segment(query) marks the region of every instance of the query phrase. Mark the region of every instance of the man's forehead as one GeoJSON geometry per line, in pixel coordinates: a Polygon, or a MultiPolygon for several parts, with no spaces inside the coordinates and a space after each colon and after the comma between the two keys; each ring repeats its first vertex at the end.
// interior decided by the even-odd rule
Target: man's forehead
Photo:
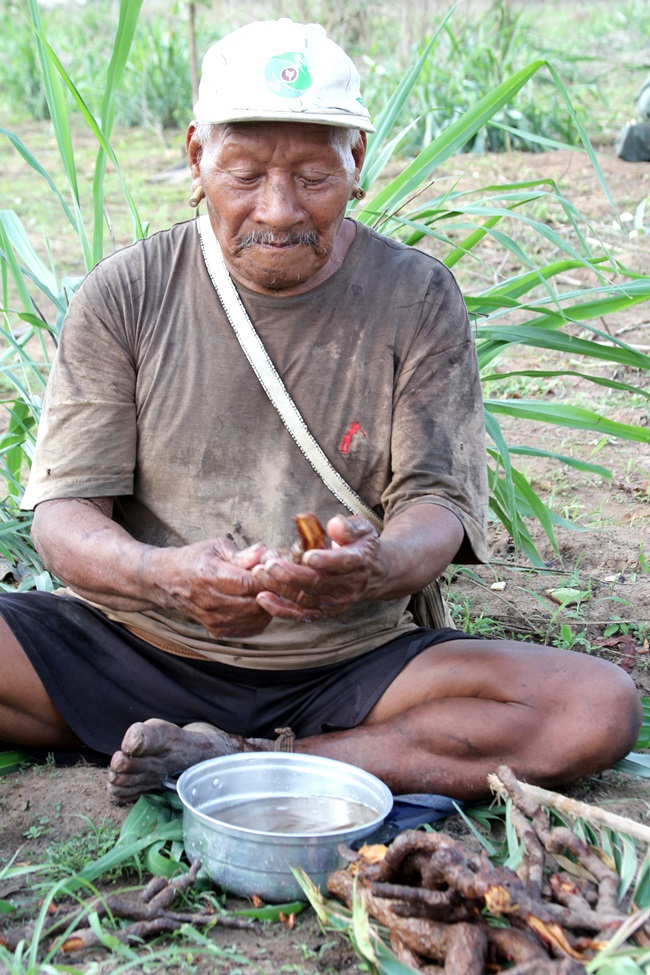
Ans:
{"type": "Polygon", "coordinates": [[[286,138],[296,142],[329,144],[333,143],[336,137],[336,127],[328,125],[299,122],[273,121],[254,121],[250,122],[231,122],[213,125],[216,136],[225,140],[245,142],[260,140],[266,138],[273,139],[286,138]]]}
{"type": "Polygon", "coordinates": [[[312,155],[318,152],[339,156],[335,149],[336,134],[332,126],[287,122],[252,122],[250,123],[227,123],[216,126],[212,141],[219,150],[230,153],[272,153],[277,146],[287,147],[294,154],[312,155]]]}

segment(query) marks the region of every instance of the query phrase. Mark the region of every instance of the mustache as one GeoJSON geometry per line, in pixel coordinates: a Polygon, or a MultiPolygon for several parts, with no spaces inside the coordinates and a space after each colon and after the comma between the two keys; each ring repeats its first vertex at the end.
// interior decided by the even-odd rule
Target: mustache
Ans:
{"type": "Polygon", "coordinates": [[[238,245],[238,252],[255,245],[273,245],[277,246],[302,245],[318,248],[320,244],[319,234],[315,231],[311,231],[279,233],[268,231],[252,231],[239,238],[238,245]]]}

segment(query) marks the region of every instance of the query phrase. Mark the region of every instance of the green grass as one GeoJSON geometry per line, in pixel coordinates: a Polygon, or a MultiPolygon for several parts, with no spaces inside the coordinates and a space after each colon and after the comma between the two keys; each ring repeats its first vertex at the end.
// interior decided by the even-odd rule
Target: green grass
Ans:
{"type": "MultiPolygon", "coordinates": [[[[104,856],[114,847],[121,831],[110,819],[104,819],[96,823],[86,816],[79,814],[79,832],[66,841],[53,844],[46,852],[44,860],[47,865],[49,878],[54,881],[80,873],[91,862],[104,856]]],[[[112,875],[110,872],[103,877],[103,882],[112,883],[121,875],[121,868],[116,868],[112,875]]]]}
{"type": "MultiPolygon", "coordinates": [[[[6,928],[33,922],[33,928],[12,952],[0,945],[0,964],[12,975],[78,970],[65,965],[57,946],[65,937],[61,930],[49,935],[46,928],[51,919],[50,904],[57,903],[56,917],[66,917],[65,938],[89,924],[99,935],[111,974],[135,968],[139,971],[191,970],[191,965],[212,959],[215,965],[240,964],[250,971],[251,961],[234,948],[226,947],[210,937],[210,932],[185,924],[177,937],[152,937],[151,942],[127,947],[112,935],[129,922],[108,916],[100,921],[94,912],[94,898],[119,893],[135,898],[141,885],[153,876],[169,877],[188,870],[182,847],[182,812],[173,797],[143,796],[132,808],[120,831],[108,819],[96,825],[87,820],[79,836],[50,846],[37,867],[25,862],[24,850],[20,864],[13,861],[0,869],[0,882],[10,881],[19,892],[17,908],[11,900],[0,900],[0,914],[10,915],[6,928]],[[21,891],[21,881],[28,885],[21,891]]],[[[180,911],[219,914],[226,912],[225,897],[213,890],[207,878],[199,877],[193,887],[182,895],[180,911]]],[[[232,905],[232,913],[239,918],[278,924],[285,915],[301,913],[304,903],[244,907],[232,905]]],[[[45,831],[50,820],[42,816],[35,829],[45,831]]],[[[81,957],[82,972],[86,959],[76,953],[69,958],[74,962],[81,957]]],[[[228,933],[225,939],[229,942],[234,935],[228,933]]]]}
{"type": "MultiPolygon", "coordinates": [[[[645,65],[629,53],[641,49],[648,34],[647,4],[642,0],[619,4],[573,2],[530,5],[512,0],[486,0],[482,3],[460,4],[441,39],[436,59],[428,63],[419,88],[409,98],[404,118],[413,123],[405,146],[414,153],[486,91],[496,86],[507,74],[541,55],[557,65],[575,103],[594,123],[593,136],[620,128],[619,105],[626,99],[631,103],[644,75],[645,65]]],[[[198,44],[200,57],[212,41],[252,19],[288,16],[325,22],[334,38],[353,54],[361,72],[368,104],[377,115],[421,45],[431,34],[443,11],[378,2],[369,10],[367,3],[317,2],[237,2],[226,0],[218,5],[198,5],[198,44]]],[[[116,101],[116,121],[123,125],[146,125],[157,131],[187,123],[191,94],[187,57],[188,31],[185,9],[156,4],[146,5],[129,54],[127,70],[116,101]]],[[[44,17],[47,30],[72,77],[78,79],[81,94],[97,114],[103,91],[98,79],[109,56],[114,14],[109,0],[97,0],[91,6],[47,8],[44,17]]],[[[475,136],[467,149],[518,147],[523,137],[500,126],[532,132],[538,137],[577,142],[576,127],[553,86],[540,79],[475,136]]],[[[48,113],[24,8],[11,0],[2,0],[3,21],[8,27],[0,39],[4,67],[3,88],[7,105],[27,117],[43,119],[48,113]]]]}

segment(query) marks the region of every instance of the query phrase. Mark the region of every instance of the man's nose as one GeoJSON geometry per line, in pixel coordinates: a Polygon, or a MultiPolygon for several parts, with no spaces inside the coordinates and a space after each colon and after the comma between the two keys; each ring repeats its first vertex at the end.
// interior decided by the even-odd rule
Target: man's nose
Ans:
{"type": "Polygon", "coordinates": [[[256,206],[256,216],[259,222],[271,227],[283,229],[290,228],[301,222],[304,215],[304,210],[300,202],[298,189],[293,179],[276,176],[268,176],[260,188],[256,206]]]}

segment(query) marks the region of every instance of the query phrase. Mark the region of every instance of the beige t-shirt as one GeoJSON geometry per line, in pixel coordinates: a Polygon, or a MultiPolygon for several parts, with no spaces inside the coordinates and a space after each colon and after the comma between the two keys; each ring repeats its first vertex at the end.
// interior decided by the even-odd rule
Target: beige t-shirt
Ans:
{"type": "MultiPolygon", "coordinates": [[[[295,535],[292,515],[310,509],[324,522],[342,509],[291,438],[254,375],[226,319],[205,267],[194,221],[189,220],[105,258],[88,276],[71,302],[46,394],[33,466],[23,503],[25,509],[52,498],[113,496],[116,500],[114,516],[135,538],[152,545],[179,545],[225,535],[242,547],[260,540],[273,547],[290,545],[295,535]]],[[[465,528],[465,539],[456,561],[483,561],[486,557],[487,488],[482,406],[474,345],[461,295],[450,272],[439,262],[357,224],[355,241],[340,269],[317,288],[296,297],[266,297],[239,287],[245,307],[305,421],[332,464],[364,500],[387,520],[410,505],[432,501],[454,511],[465,528]]],[[[414,627],[404,599],[363,603],[338,618],[304,625],[275,619],[263,634],[245,639],[216,639],[194,621],[166,610],[107,614],[227,664],[249,668],[289,669],[327,664],[363,653],[414,627]]]]}

